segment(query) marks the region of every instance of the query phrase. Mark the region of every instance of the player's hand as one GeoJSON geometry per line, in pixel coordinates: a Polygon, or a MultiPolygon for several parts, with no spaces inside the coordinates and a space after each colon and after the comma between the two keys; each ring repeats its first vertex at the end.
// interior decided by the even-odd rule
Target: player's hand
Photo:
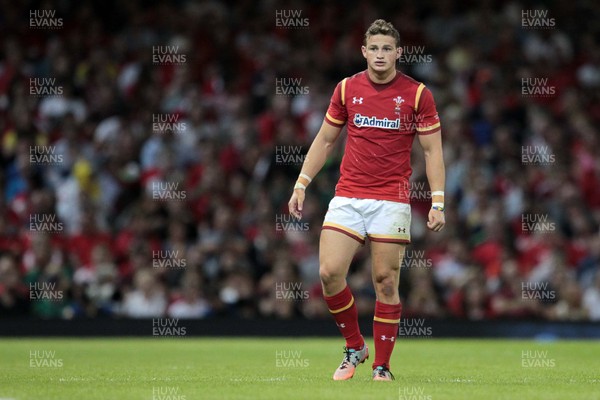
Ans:
{"type": "Polygon", "coordinates": [[[293,193],[288,203],[289,211],[291,215],[298,219],[302,218],[302,210],[303,204],[305,197],[305,189],[294,189],[293,193]]]}
{"type": "Polygon", "coordinates": [[[438,232],[442,230],[445,224],[445,216],[443,211],[432,209],[431,208],[429,212],[428,217],[427,227],[434,232],[438,232]]]}

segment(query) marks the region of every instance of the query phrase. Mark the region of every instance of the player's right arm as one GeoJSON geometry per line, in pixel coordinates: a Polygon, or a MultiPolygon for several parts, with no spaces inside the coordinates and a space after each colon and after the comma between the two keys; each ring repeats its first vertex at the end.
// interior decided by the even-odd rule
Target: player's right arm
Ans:
{"type": "Polygon", "coordinates": [[[290,213],[296,218],[300,219],[302,215],[302,208],[305,196],[305,189],[321,169],[329,156],[341,132],[341,126],[335,126],[324,120],[322,125],[309,149],[302,166],[301,171],[288,204],[290,213]]]}

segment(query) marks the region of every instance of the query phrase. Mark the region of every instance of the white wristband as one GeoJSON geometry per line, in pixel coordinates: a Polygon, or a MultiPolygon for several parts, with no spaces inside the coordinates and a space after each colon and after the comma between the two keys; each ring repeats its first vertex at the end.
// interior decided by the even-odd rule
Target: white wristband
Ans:
{"type": "Polygon", "coordinates": [[[305,190],[306,188],[306,186],[299,182],[296,182],[295,187],[294,185],[294,190],[298,189],[305,190]]]}
{"type": "Polygon", "coordinates": [[[312,182],[312,178],[306,174],[302,173],[300,173],[299,177],[302,177],[308,180],[308,183],[311,183],[312,182]]]}
{"type": "Polygon", "coordinates": [[[432,207],[437,207],[444,208],[444,203],[440,202],[433,202],[432,205],[432,207]]]}
{"type": "Polygon", "coordinates": [[[432,196],[444,196],[444,191],[433,191],[432,194],[432,196]]]}

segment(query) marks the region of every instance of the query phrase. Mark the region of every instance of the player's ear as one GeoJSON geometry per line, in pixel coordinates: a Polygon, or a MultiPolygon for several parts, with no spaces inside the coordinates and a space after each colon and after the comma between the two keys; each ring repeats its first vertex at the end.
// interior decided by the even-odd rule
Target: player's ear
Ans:
{"type": "Polygon", "coordinates": [[[364,46],[361,46],[361,50],[364,58],[366,59],[367,57],[367,51],[366,46],[362,45],[364,46]]]}
{"type": "Polygon", "coordinates": [[[403,50],[404,49],[400,46],[396,48],[397,53],[396,56],[396,60],[397,60],[401,57],[403,50]]]}

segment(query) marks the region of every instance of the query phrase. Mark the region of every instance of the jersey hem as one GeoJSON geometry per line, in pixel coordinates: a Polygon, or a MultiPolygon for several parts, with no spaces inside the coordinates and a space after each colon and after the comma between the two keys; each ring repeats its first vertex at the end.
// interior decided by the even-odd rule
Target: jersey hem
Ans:
{"type": "Polygon", "coordinates": [[[343,127],[345,124],[345,122],[341,124],[336,123],[332,121],[327,117],[325,117],[324,120],[327,123],[332,126],[339,128],[343,127]]]}
{"type": "Polygon", "coordinates": [[[335,192],[335,196],[342,197],[362,199],[377,200],[384,200],[389,201],[406,204],[410,205],[410,201],[408,199],[404,201],[399,199],[396,197],[389,196],[369,193],[364,193],[350,192],[339,190],[335,192]]]}
{"type": "Polygon", "coordinates": [[[416,131],[417,135],[422,136],[430,135],[433,134],[441,132],[441,129],[435,129],[437,130],[427,131],[416,131]]]}

